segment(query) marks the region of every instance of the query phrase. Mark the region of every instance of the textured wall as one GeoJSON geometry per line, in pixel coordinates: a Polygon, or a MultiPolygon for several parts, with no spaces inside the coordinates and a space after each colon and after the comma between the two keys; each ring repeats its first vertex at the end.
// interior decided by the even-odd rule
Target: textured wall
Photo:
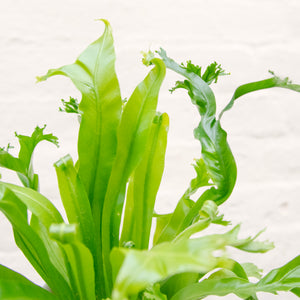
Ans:
{"type": "MultiPolygon", "coordinates": [[[[72,62],[85,47],[102,33],[103,25],[93,19],[107,18],[113,26],[117,56],[117,69],[124,98],[128,96],[138,82],[143,78],[147,70],[140,62],[140,51],[163,46],[173,58],[179,61],[190,59],[201,66],[216,60],[232,75],[221,79],[214,87],[219,107],[223,107],[239,84],[266,78],[268,69],[272,69],[282,76],[289,75],[295,82],[300,81],[300,37],[299,0],[254,0],[250,1],[232,0],[206,1],[200,0],[172,1],[166,0],[86,1],[56,0],[49,1],[37,0],[2,0],[0,14],[0,145],[15,144],[14,131],[29,135],[36,125],[48,124],[48,129],[60,138],[60,148],[45,144],[40,145],[35,157],[35,166],[40,175],[42,192],[60,206],[52,163],[68,152],[76,158],[76,120],[57,111],[60,99],[79,95],[67,79],[57,77],[39,85],[35,85],[35,76],[44,74],[47,69],[72,62]]],[[[238,165],[238,181],[231,198],[219,209],[234,223],[243,222],[242,232],[247,235],[268,227],[264,237],[275,242],[276,249],[265,255],[240,255],[242,261],[253,260],[266,270],[280,265],[298,254],[300,247],[300,200],[300,96],[293,92],[275,89],[260,92],[244,97],[223,119],[223,127],[229,132],[229,141],[238,165]]],[[[179,91],[172,96],[167,92],[177,77],[169,73],[165,82],[160,98],[160,110],[168,112],[171,119],[166,167],[156,209],[166,212],[173,208],[194,173],[190,164],[194,158],[199,157],[200,149],[198,143],[193,139],[192,130],[198,122],[198,116],[184,92],[179,91]]],[[[27,275],[35,281],[42,282],[30,267],[14,245],[10,224],[0,214],[0,262],[27,275]]],[[[280,297],[265,294],[259,299],[297,299],[284,294],[280,297]]],[[[11,173],[2,172],[5,178],[16,179],[11,173]]],[[[232,296],[225,299],[236,299],[232,296]]]]}

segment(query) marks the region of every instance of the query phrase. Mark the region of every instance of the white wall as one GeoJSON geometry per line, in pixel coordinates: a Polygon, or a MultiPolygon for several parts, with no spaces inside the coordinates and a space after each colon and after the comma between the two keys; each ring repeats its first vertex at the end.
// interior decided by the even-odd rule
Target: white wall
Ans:
{"type": "MultiPolygon", "coordinates": [[[[60,150],[48,144],[40,145],[35,157],[35,166],[41,176],[41,191],[60,206],[52,163],[67,152],[76,157],[76,120],[57,111],[61,99],[79,95],[67,79],[60,77],[54,78],[45,83],[35,85],[35,76],[44,74],[49,68],[71,63],[84,48],[102,33],[103,25],[94,19],[105,18],[110,21],[114,30],[115,44],[117,55],[117,69],[124,97],[128,95],[148,71],[140,62],[140,51],[163,46],[170,56],[179,61],[190,59],[196,63],[204,66],[216,59],[232,75],[220,79],[214,87],[219,107],[223,107],[239,84],[266,78],[268,68],[283,76],[288,75],[296,82],[300,82],[300,37],[299,0],[254,0],[250,1],[232,0],[207,1],[201,0],[172,1],[118,0],[87,0],[83,1],[57,0],[48,1],[34,0],[2,0],[0,14],[0,145],[4,146],[9,142],[15,145],[14,131],[29,135],[36,125],[48,124],[48,130],[60,138],[60,150]]],[[[300,94],[280,89],[256,92],[240,100],[233,109],[224,116],[222,124],[229,134],[229,141],[238,165],[238,182],[231,198],[219,209],[234,223],[243,222],[242,232],[246,235],[255,233],[266,226],[268,231],[262,236],[275,242],[276,249],[264,255],[241,255],[241,261],[253,260],[267,271],[273,267],[279,266],[299,253],[300,245],[300,198],[300,94]]],[[[190,164],[195,157],[199,157],[200,149],[198,143],[193,139],[192,130],[198,122],[198,115],[183,91],[178,92],[171,96],[168,92],[177,76],[169,73],[165,82],[160,98],[160,110],[168,112],[171,119],[166,169],[158,200],[157,208],[164,212],[173,208],[194,173],[190,164]]],[[[14,245],[9,223],[0,214],[0,263],[19,271],[37,282],[41,282],[14,245]]],[[[265,295],[259,299],[297,299],[284,294],[280,297],[265,295]]],[[[15,178],[10,174],[2,172],[5,178],[15,178]]]]}

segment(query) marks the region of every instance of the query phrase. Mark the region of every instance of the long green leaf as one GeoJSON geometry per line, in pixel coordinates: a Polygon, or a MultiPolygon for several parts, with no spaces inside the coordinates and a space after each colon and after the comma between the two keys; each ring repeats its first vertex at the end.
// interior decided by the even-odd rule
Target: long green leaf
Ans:
{"type": "Polygon", "coordinates": [[[73,164],[73,161],[70,155],[67,155],[55,163],[55,167],[57,175],[60,192],[62,200],[68,219],[69,223],[73,223],[78,224],[78,229],[83,242],[90,250],[94,254],[96,253],[95,244],[95,231],[91,208],[89,200],[83,185],[75,168],[73,164]]]}
{"type": "Polygon", "coordinates": [[[53,224],[50,228],[50,234],[52,238],[58,241],[62,248],[65,254],[65,258],[67,262],[69,278],[70,278],[72,289],[77,298],[74,299],[85,300],[95,300],[95,279],[93,258],[91,252],[85,245],[80,242],[76,228],[73,224],[66,224],[53,224]]]}
{"type": "Polygon", "coordinates": [[[163,114],[155,117],[150,133],[146,147],[145,154],[140,164],[134,172],[132,180],[130,184],[133,185],[133,189],[132,193],[130,192],[131,188],[128,188],[125,213],[122,235],[121,244],[130,241],[132,241],[137,249],[147,249],[150,237],[150,232],[156,195],[159,187],[164,167],[164,159],[166,147],[169,122],[167,114],[163,114]]]}
{"type": "MultiPolygon", "coordinates": [[[[38,81],[42,81],[54,75],[63,75],[69,77],[82,94],[82,99],[79,105],[79,109],[81,118],[78,141],[78,150],[79,162],[78,160],[79,175],[84,185],[91,204],[95,226],[96,234],[96,244],[98,249],[100,249],[98,257],[94,257],[97,270],[101,270],[103,263],[101,253],[101,236],[102,232],[101,225],[102,210],[108,182],[110,175],[112,166],[116,152],[116,140],[117,130],[120,120],[122,108],[122,103],[119,85],[115,70],[115,54],[111,27],[106,20],[102,20],[105,25],[105,30],[102,36],[94,42],[79,56],[74,64],[67,65],[57,69],[49,70],[45,76],[38,77],[38,81]]],[[[100,277],[96,279],[97,291],[104,291],[104,279],[99,272],[100,277]]],[[[106,294],[101,295],[104,299],[106,294]]]]}
{"type": "Polygon", "coordinates": [[[236,100],[237,99],[242,96],[251,92],[276,87],[284,88],[298,92],[300,92],[300,85],[294,84],[287,78],[282,79],[277,76],[272,72],[270,72],[273,76],[271,78],[242,85],[237,88],[234,93],[231,100],[221,112],[219,116],[219,120],[221,118],[224,112],[232,108],[236,100]]]}
{"type": "MultiPolygon", "coordinates": [[[[183,88],[187,89],[192,102],[197,108],[200,114],[201,118],[199,125],[194,131],[195,138],[201,142],[202,157],[204,164],[200,165],[203,174],[207,174],[206,179],[197,187],[209,185],[207,179],[211,180],[213,185],[202,194],[195,204],[190,207],[190,202],[185,201],[190,194],[185,193],[179,202],[169,222],[157,240],[157,243],[172,239],[179,233],[191,224],[193,220],[197,215],[203,204],[207,200],[214,200],[218,205],[224,202],[230,195],[235,184],[236,178],[236,165],[227,141],[227,134],[221,127],[219,121],[216,120],[216,104],[214,95],[208,84],[211,80],[207,83],[202,79],[198,72],[195,73],[193,69],[178,65],[175,61],[167,57],[166,53],[162,48],[159,54],[168,68],[185,77],[186,81],[178,82],[176,88],[183,88]]],[[[206,76],[207,80],[212,76],[206,76]]]]}
{"type": "MultiPolygon", "coordinates": [[[[63,220],[59,212],[49,200],[39,193],[31,189],[11,184],[0,182],[0,189],[9,188],[18,198],[24,206],[24,213],[27,217],[26,209],[30,210],[33,213],[31,219],[30,225],[32,228],[39,236],[42,240],[46,248],[51,261],[59,271],[65,278],[65,266],[61,260],[59,247],[49,237],[48,233],[48,229],[52,223],[63,222],[63,220]]],[[[23,240],[15,231],[15,237],[18,242],[19,247],[27,247],[23,244],[23,240]]]]}
{"type": "Polygon", "coordinates": [[[72,299],[72,293],[68,284],[61,274],[52,263],[50,259],[46,248],[43,241],[27,222],[27,214],[24,213],[24,205],[18,197],[10,190],[7,187],[1,186],[0,193],[0,209],[5,215],[12,225],[14,232],[16,242],[26,257],[55,294],[63,299],[72,299]]]}
{"type": "Polygon", "coordinates": [[[232,293],[243,299],[249,297],[257,292],[267,292],[276,294],[277,291],[288,291],[299,288],[300,282],[300,255],[288,263],[280,268],[273,270],[256,283],[251,283],[244,279],[236,277],[219,279],[207,279],[184,288],[171,298],[171,300],[179,300],[183,299],[188,300],[193,300],[205,298],[207,296],[211,295],[224,296],[232,293]]]}
{"type": "MultiPolygon", "coordinates": [[[[50,238],[49,231],[49,227],[47,227],[40,221],[36,215],[32,214],[30,222],[30,226],[39,237],[42,241],[46,249],[49,256],[49,258],[51,262],[54,266],[61,274],[65,280],[69,283],[69,279],[67,274],[67,270],[65,262],[63,258],[63,253],[61,248],[56,241],[50,238]]],[[[15,237],[18,241],[18,245],[23,242],[22,241],[18,236],[17,238],[15,237]]],[[[16,232],[15,235],[16,236],[16,232]]]]}
{"type": "Polygon", "coordinates": [[[129,177],[135,168],[140,162],[144,154],[147,141],[152,122],[155,115],[159,90],[165,75],[165,65],[161,60],[157,58],[153,60],[154,67],[140,84],[136,88],[125,106],[119,128],[118,133],[118,145],[117,152],[107,190],[102,216],[102,242],[103,259],[105,266],[107,277],[106,282],[111,285],[110,281],[111,275],[111,269],[109,261],[109,253],[113,246],[119,246],[119,226],[121,219],[120,204],[118,200],[124,189],[129,177]]]}
{"type": "Polygon", "coordinates": [[[46,290],[36,285],[20,274],[4,266],[0,265],[0,300],[9,300],[13,299],[24,300],[57,300],[60,299],[46,290]]]}

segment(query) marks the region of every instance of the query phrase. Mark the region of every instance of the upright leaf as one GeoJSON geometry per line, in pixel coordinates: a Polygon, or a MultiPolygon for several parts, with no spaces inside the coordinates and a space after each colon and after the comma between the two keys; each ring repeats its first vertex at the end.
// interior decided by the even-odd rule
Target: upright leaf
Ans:
{"type": "Polygon", "coordinates": [[[134,172],[130,184],[133,187],[128,187],[124,220],[121,243],[132,241],[137,249],[147,249],[148,247],[150,237],[150,233],[156,196],[162,176],[164,167],[164,160],[169,122],[167,114],[160,114],[155,117],[149,136],[144,156],[141,162],[134,172]]]}
{"type": "MultiPolygon", "coordinates": [[[[119,85],[115,70],[115,54],[111,27],[106,20],[102,20],[105,25],[105,30],[102,36],[90,45],[77,59],[74,64],[67,65],[57,69],[49,70],[45,76],[38,77],[38,81],[45,80],[54,75],[63,75],[69,77],[82,94],[82,99],[79,105],[79,109],[81,118],[78,141],[78,171],[85,188],[91,204],[95,226],[96,233],[96,244],[98,249],[101,249],[101,219],[104,200],[113,162],[116,154],[116,137],[122,109],[122,103],[119,85]]],[[[94,257],[97,270],[101,270],[103,264],[100,250],[97,257],[94,257]]],[[[96,282],[98,292],[103,291],[104,280],[100,275],[96,282]]]]}
{"type": "Polygon", "coordinates": [[[80,234],[81,238],[83,242],[90,250],[94,255],[96,253],[95,244],[95,231],[91,208],[89,200],[83,185],[76,170],[75,169],[72,158],[68,155],[59,160],[55,165],[58,181],[61,196],[62,200],[68,219],[69,223],[73,223],[78,224],[78,230],[80,234]]]}
{"type": "Polygon", "coordinates": [[[66,264],[68,268],[68,273],[71,283],[72,289],[75,295],[75,299],[84,300],[96,300],[95,295],[95,287],[94,266],[92,254],[86,246],[80,242],[76,228],[75,224],[53,224],[50,228],[50,234],[53,239],[57,240],[64,252],[65,256],[66,264]]]}
{"type": "MultiPolygon", "coordinates": [[[[111,286],[111,269],[109,261],[109,253],[113,246],[119,246],[119,228],[123,203],[120,199],[120,195],[122,195],[129,177],[144,155],[145,149],[151,126],[155,114],[157,103],[159,90],[165,75],[165,64],[158,58],[152,60],[154,67],[146,77],[136,88],[124,108],[117,136],[118,142],[117,152],[107,190],[102,216],[102,243],[103,259],[107,276],[106,281],[111,286]]],[[[107,290],[112,289],[108,287],[107,290]]]]}

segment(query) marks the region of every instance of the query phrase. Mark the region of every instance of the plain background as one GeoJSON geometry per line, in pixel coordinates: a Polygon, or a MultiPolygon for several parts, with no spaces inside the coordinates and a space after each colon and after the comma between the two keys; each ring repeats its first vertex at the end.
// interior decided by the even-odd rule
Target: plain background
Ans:
{"type": "MultiPolygon", "coordinates": [[[[86,46],[102,34],[103,25],[94,19],[107,18],[113,26],[117,59],[117,70],[124,98],[128,96],[149,70],[141,64],[141,50],[156,49],[161,46],[166,49],[169,56],[180,62],[190,59],[197,64],[205,66],[216,60],[232,75],[220,79],[217,85],[213,86],[220,109],[228,102],[235,88],[241,84],[267,78],[269,68],[282,76],[288,75],[295,83],[300,82],[300,35],[299,0],[255,0],[251,1],[231,0],[208,1],[198,0],[174,1],[117,0],[87,1],[53,0],[1,0],[0,15],[0,145],[4,146],[9,142],[17,147],[14,131],[30,135],[36,125],[47,124],[47,132],[53,132],[60,139],[60,149],[44,142],[39,146],[35,154],[35,169],[40,174],[41,191],[61,208],[53,165],[56,160],[69,152],[76,159],[77,122],[74,117],[58,112],[61,98],[81,97],[67,78],[59,77],[52,78],[45,83],[35,84],[35,76],[44,74],[49,68],[58,67],[72,62],[86,46]]],[[[235,107],[223,117],[222,125],[228,133],[228,138],[238,166],[238,178],[235,190],[230,198],[219,210],[234,224],[242,223],[242,237],[267,228],[262,238],[274,241],[276,248],[267,254],[242,254],[232,251],[242,262],[254,261],[266,271],[281,265],[298,254],[300,247],[300,198],[300,95],[289,90],[274,89],[254,93],[239,100],[235,107]]],[[[159,109],[170,114],[170,128],[165,171],[157,202],[157,211],[168,212],[173,208],[195,173],[190,163],[201,155],[198,142],[194,140],[192,131],[199,121],[198,114],[183,90],[171,95],[167,91],[179,77],[169,72],[161,91],[159,109]]],[[[38,283],[42,283],[15,246],[9,223],[0,214],[0,263],[19,271],[38,283]]],[[[282,294],[278,297],[264,294],[259,299],[297,299],[292,295],[282,294]]],[[[17,180],[13,174],[1,170],[4,180],[17,180]]],[[[225,299],[237,299],[231,295],[225,299]]],[[[18,153],[16,147],[11,153],[18,153]]]]}

